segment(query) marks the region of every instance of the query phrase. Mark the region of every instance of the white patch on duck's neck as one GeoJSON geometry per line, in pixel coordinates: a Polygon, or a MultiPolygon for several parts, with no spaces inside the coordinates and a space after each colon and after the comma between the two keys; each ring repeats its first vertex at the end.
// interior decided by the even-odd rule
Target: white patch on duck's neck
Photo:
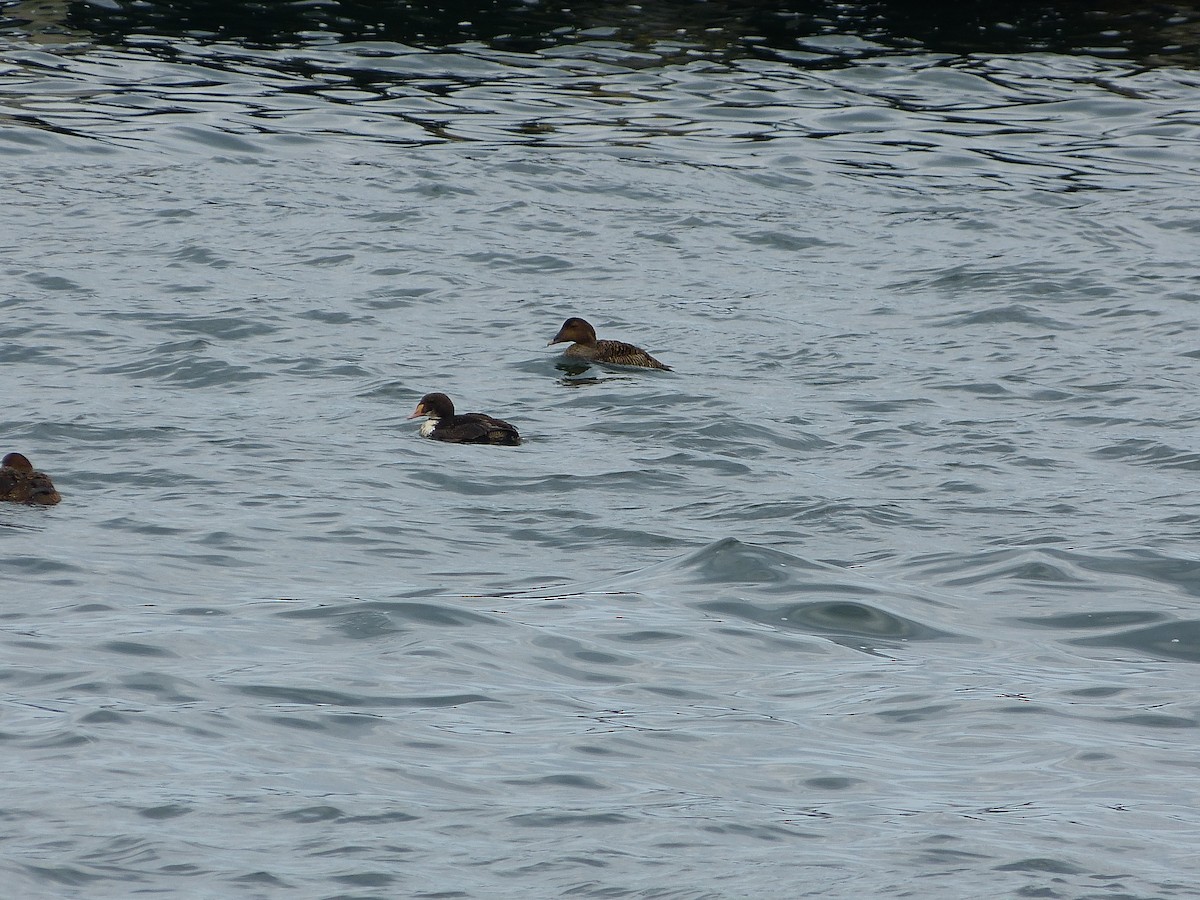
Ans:
{"type": "Polygon", "coordinates": [[[421,425],[419,429],[419,435],[423,437],[430,437],[435,428],[440,420],[437,416],[429,416],[421,425]]]}

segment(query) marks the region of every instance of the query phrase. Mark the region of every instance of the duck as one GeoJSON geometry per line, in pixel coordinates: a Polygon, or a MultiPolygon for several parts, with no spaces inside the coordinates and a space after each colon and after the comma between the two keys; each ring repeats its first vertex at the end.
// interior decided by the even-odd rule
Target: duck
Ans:
{"type": "Polygon", "coordinates": [[[60,502],[61,497],[48,475],[35,470],[27,457],[17,452],[9,452],[0,461],[0,500],[35,505],[50,506],[60,502]]]}
{"type": "Polygon", "coordinates": [[[570,341],[575,342],[563,352],[565,356],[594,362],[668,370],[672,368],[657,360],[644,350],[632,344],[611,340],[598,340],[593,326],[582,318],[572,317],[567,319],[548,345],[570,341]]]}
{"type": "Polygon", "coordinates": [[[516,428],[507,422],[482,413],[456,414],[452,400],[444,393],[436,392],[423,395],[409,419],[425,416],[428,420],[422,424],[419,430],[421,436],[445,442],[515,446],[521,444],[521,438],[516,428]]]}

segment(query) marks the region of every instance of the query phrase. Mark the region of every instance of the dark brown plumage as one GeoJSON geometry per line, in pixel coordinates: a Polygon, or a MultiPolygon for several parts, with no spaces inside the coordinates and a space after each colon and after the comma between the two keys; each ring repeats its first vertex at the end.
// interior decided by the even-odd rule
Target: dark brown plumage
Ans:
{"type": "Polygon", "coordinates": [[[620,341],[606,340],[597,340],[594,328],[586,321],[575,316],[567,319],[549,344],[553,344],[569,341],[575,342],[563,352],[565,356],[602,363],[670,370],[670,367],[661,363],[644,350],[634,345],[620,341]]]}
{"type": "Polygon", "coordinates": [[[6,454],[0,462],[0,500],[37,505],[54,505],[61,501],[61,497],[48,476],[41,472],[35,471],[27,457],[19,453],[14,452],[6,454]]]}
{"type": "Polygon", "coordinates": [[[517,429],[508,422],[480,413],[455,414],[453,402],[445,393],[430,393],[422,397],[410,419],[425,416],[428,420],[420,427],[420,435],[445,442],[491,444],[513,446],[520,445],[521,439],[517,429]]]}

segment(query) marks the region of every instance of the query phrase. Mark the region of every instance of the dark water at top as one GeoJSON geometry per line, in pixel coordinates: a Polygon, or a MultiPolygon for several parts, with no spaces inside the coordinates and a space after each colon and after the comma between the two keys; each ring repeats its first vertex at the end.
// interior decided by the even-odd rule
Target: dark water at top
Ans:
{"type": "Polygon", "coordinates": [[[0,508],[3,882],[14,897],[385,897],[1190,897],[1195,895],[1200,564],[1196,486],[1200,121],[1194,10],[1181,5],[847,4],[442,5],[113,3],[0,6],[0,347],[6,390],[0,450],[20,449],[54,477],[64,499],[55,509],[0,508]],[[519,449],[447,446],[420,439],[406,416],[427,390],[514,421],[527,439],[519,449]],[[652,351],[675,371],[571,369],[546,342],[569,314],[652,351]]]}
{"type": "Polygon", "coordinates": [[[308,43],[315,37],[345,41],[392,41],[433,49],[477,40],[492,49],[529,53],[612,39],[667,60],[699,52],[726,57],[759,56],[803,63],[801,45],[821,36],[852,35],[874,42],[879,51],[992,52],[1023,53],[1044,51],[1195,63],[1200,37],[1200,11],[1190,2],[1145,3],[1104,0],[1094,3],[1058,3],[1023,0],[892,0],[759,2],[671,0],[641,4],[583,2],[559,4],[513,0],[425,3],[402,0],[330,0],[318,3],[234,3],[205,0],[98,0],[67,2],[6,3],[8,25],[15,33],[41,36],[78,35],[90,41],[123,42],[138,34],[244,42],[261,46],[308,43]]]}

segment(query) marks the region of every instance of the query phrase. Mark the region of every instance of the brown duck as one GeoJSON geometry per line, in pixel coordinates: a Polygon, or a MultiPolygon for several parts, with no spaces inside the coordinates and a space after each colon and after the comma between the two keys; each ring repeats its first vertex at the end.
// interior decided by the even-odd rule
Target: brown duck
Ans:
{"type": "Polygon", "coordinates": [[[0,501],[7,501],[37,505],[54,505],[61,501],[61,497],[48,476],[41,472],[35,471],[27,457],[17,452],[11,452],[4,456],[0,464],[0,501]]]}
{"type": "Polygon", "coordinates": [[[482,413],[455,414],[453,402],[445,393],[429,393],[422,397],[410,419],[424,416],[428,419],[418,429],[421,436],[446,442],[516,446],[522,441],[516,428],[509,423],[482,413]]]}
{"type": "Polygon", "coordinates": [[[582,318],[572,317],[567,319],[549,345],[573,340],[574,343],[563,352],[568,357],[602,363],[670,370],[670,367],[661,363],[644,350],[632,344],[611,340],[598,340],[594,328],[582,318]]]}

